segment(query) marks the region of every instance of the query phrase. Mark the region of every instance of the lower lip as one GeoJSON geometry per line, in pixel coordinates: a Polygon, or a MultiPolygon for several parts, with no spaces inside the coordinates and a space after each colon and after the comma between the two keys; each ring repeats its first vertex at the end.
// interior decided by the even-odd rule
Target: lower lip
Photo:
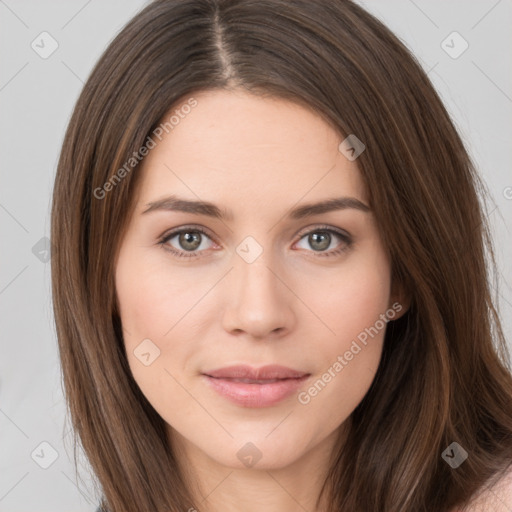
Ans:
{"type": "Polygon", "coordinates": [[[205,375],[203,375],[211,387],[221,395],[225,397],[229,400],[243,407],[251,407],[255,408],[268,407],[276,404],[293,394],[297,391],[308,377],[308,375],[298,378],[285,379],[265,384],[254,384],[239,382],[227,379],[215,378],[205,375]]]}

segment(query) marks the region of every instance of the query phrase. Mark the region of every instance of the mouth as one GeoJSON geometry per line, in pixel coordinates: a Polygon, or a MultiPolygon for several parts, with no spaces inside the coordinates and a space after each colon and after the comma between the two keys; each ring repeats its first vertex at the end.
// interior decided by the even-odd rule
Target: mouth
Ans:
{"type": "Polygon", "coordinates": [[[219,394],[233,403],[242,407],[269,407],[277,404],[296,392],[308,378],[311,374],[279,366],[268,366],[257,369],[247,366],[235,366],[207,372],[202,374],[208,385],[219,394]]]}
{"type": "Polygon", "coordinates": [[[285,378],[281,379],[246,379],[230,378],[214,377],[210,375],[207,375],[208,377],[225,380],[226,381],[234,382],[238,382],[250,384],[268,384],[281,381],[284,380],[289,380],[285,378]]]}
{"type": "Polygon", "coordinates": [[[300,378],[308,374],[307,373],[287,367],[276,365],[269,365],[258,368],[255,368],[248,365],[235,365],[237,366],[232,366],[204,372],[204,374],[213,378],[249,380],[260,381],[281,380],[295,378],[300,378]]]}

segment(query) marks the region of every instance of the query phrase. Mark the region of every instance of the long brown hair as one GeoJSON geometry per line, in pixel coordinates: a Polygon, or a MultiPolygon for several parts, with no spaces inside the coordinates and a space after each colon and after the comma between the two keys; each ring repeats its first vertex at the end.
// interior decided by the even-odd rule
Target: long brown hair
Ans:
{"type": "Polygon", "coordinates": [[[493,303],[488,276],[494,262],[483,202],[478,193],[484,189],[464,146],[430,81],[411,53],[382,23],[349,0],[156,0],[136,15],[111,43],[88,78],[70,120],[58,166],[52,204],[52,285],[55,317],[66,396],[77,444],[82,445],[101,487],[104,508],[114,512],[183,511],[195,507],[175,456],[167,444],[164,421],[146,400],[132,377],[126,358],[114,284],[115,256],[130,214],[138,177],[137,166],[119,173],[171,108],[202,90],[242,88],[254,94],[285,98],[316,110],[343,137],[354,133],[367,147],[356,162],[365,181],[382,238],[391,256],[393,281],[403,285],[412,299],[407,314],[388,325],[381,362],[370,390],[353,413],[346,443],[334,455],[324,489],[332,511],[366,512],[370,511],[441,512],[465,504],[478,489],[503,473],[512,462],[512,383],[510,357],[493,303]],[[441,453],[455,441],[470,455],[456,470],[444,461],[441,453]]]}

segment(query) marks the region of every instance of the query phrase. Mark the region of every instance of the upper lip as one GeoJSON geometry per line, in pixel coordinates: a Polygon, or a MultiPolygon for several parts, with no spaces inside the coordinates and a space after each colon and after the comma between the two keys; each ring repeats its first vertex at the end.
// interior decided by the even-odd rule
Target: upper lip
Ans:
{"type": "Polygon", "coordinates": [[[277,365],[269,365],[258,368],[256,368],[246,365],[237,365],[204,372],[204,375],[216,378],[250,379],[259,380],[264,380],[296,378],[300,378],[309,374],[308,373],[277,365]]]}

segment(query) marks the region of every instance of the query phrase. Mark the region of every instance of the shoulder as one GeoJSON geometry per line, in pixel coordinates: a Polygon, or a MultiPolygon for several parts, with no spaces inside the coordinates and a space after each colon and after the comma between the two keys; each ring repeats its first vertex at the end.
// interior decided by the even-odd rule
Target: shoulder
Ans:
{"type": "Polygon", "coordinates": [[[472,499],[469,505],[462,509],[455,510],[452,512],[508,512],[512,511],[512,465],[505,474],[495,483],[491,485],[485,485],[472,499]]]}

